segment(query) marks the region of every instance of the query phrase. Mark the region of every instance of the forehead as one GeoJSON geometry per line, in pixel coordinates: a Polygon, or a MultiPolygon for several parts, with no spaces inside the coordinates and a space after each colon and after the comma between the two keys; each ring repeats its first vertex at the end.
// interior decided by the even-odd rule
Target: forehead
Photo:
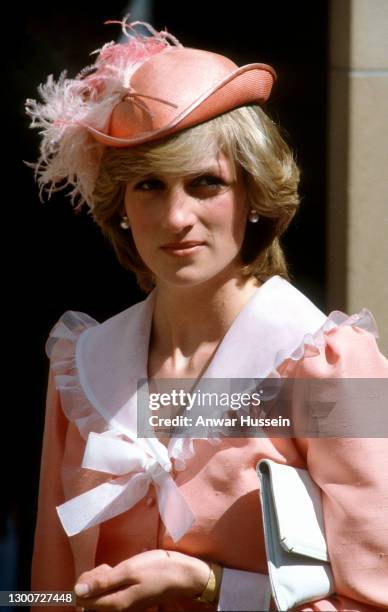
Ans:
{"type": "Polygon", "coordinates": [[[224,174],[231,175],[235,175],[235,165],[233,161],[227,156],[224,153],[220,152],[218,154],[209,156],[204,160],[197,163],[193,165],[192,172],[200,174],[211,172],[224,174]]]}
{"type": "Polygon", "coordinates": [[[138,149],[141,157],[151,165],[162,167],[167,166],[166,170],[175,166],[180,174],[200,170],[204,167],[216,165],[223,168],[228,167],[228,161],[234,157],[228,138],[217,121],[213,120],[183,131],[175,135],[138,149]]]}
{"type": "Polygon", "coordinates": [[[186,177],[207,174],[217,174],[228,180],[236,179],[237,173],[236,164],[223,151],[206,155],[198,156],[173,155],[163,154],[162,156],[150,157],[138,168],[139,172],[135,172],[136,175],[162,175],[174,177],[186,177]]]}

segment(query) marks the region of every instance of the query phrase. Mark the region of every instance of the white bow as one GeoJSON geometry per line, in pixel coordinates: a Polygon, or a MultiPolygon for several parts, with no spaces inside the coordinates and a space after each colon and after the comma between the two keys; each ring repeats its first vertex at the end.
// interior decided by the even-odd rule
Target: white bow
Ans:
{"type": "Polygon", "coordinates": [[[59,517],[68,536],[74,535],[88,528],[106,521],[131,508],[146,495],[151,483],[155,486],[160,516],[174,542],[178,541],[191,527],[195,519],[194,515],[171,475],[172,465],[168,458],[163,464],[148,454],[136,443],[118,438],[116,433],[111,431],[100,434],[91,432],[88,438],[82,463],[83,468],[110,473],[117,477],[73,498],[57,507],[59,517]]]}

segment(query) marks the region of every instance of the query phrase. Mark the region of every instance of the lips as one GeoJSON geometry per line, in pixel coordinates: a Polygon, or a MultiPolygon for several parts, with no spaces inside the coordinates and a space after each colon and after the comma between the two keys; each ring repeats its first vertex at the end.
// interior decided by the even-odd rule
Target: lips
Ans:
{"type": "Polygon", "coordinates": [[[205,243],[198,241],[183,241],[181,242],[169,243],[161,246],[163,247],[160,247],[165,250],[181,250],[190,249],[194,247],[203,245],[205,243]]]}
{"type": "Polygon", "coordinates": [[[162,246],[161,249],[166,254],[175,258],[188,257],[193,256],[202,250],[205,244],[204,242],[198,241],[183,241],[179,242],[168,243],[162,246]]]}

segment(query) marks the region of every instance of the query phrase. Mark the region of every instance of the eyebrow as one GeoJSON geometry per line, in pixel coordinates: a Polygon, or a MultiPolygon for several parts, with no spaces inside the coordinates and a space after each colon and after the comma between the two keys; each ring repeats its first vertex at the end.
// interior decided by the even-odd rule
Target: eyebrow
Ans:
{"type": "Polygon", "coordinates": [[[236,172],[231,168],[232,174],[233,175],[229,176],[229,170],[223,169],[218,165],[210,165],[205,167],[198,169],[189,174],[193,176],[198,176],[208,174],[215,174],[232,180],[236,178],[236,172]]]}
{"type": "Polygon", "coordinates": [[[195,172],[199,174],[209,173],[214,173],[221,172],[221,169],[219,165],[214,164],[212,165],[205,166],[196,170],[195,172]]]}
{"type": "MultiPolygon", "coordinates": [[[[197,168],[190,171],[185,175],[188,177],[194,178],[209,174],[213,174],[218,175],[222,177],[226,180],[232,180],[232,181],[236,179],[236,171],[232,169],[232,176],[229,176],[229,172],[225,169],[224,170],[217,164],[212,164],[201,168],[197,168]]],[[[150,173],[142,174],[132,180],[134,183],[141,182],[144,180],[163,179],[163,172],[150,171],[150,173]]]]}
{"type": "MultiPolygon", "coordinates": [[[[201,168],[197,168],[187,172],[187,176],[195,176],[204,174],[209,173],[223,173],[219,166],[209,166],[201,168]]],[[[142,179],[143,177],[148,178],[157,178],[165,175],[164,174],[163,171],[158,172],[157,170],[150,170],[152,171],[143,174],[139,174],[139,176],[133,179],[136,180],[139,178],[142,179]]]]}

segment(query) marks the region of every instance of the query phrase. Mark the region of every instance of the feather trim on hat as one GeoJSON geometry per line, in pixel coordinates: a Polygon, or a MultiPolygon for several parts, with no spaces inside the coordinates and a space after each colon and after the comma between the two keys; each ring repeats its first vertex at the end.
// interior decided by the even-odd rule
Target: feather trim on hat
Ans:
{"type": "Polygon", "coordinates": [[[66,70],[62,72],[57,81],[50,74],[46,82],[37,88],[43,103],[30,99],[26,100],[26,114],[31,117],[30,128],[39,128],[41,137],[40,156],[37,163],[28,163],[35,171],[35,177],[40,188],[40,199],[43,200],[43,192],[47,193],[49,199],[52,193],[72,186],[70,196],[73,207],[77,203],[76,210],[80,209],[84,203],[93,208],[92,196],[103,152],[105,147],[96,141],[87,130],[87,126],[103,131],[107,128],[113,108],[131,91],[128,86],[131,75],[145,60],[174,46],[183,47],[174,37],[165,31],[156,32],[151,25],[144,22],[127,23],[127,16],[122,22],[110,21],[105,23],[121,23],[123,32],[128,37],[128,41],[124,43],[109,42],[95,52],[98,56],[94,64],[85,68],[74,78],[68,78],[66,70]],[[138,25],[144,26],[149,32],[148,36],[140,34],[133,28],[138,25]]]}

